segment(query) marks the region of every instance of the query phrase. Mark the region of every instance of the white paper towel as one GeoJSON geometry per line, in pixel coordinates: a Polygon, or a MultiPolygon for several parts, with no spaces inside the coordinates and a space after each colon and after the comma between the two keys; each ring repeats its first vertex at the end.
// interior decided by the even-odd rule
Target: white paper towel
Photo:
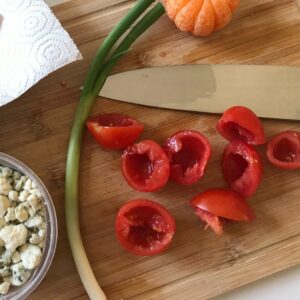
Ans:
{"type": "Polygon", "coordinates": [[[5,104],[15,99],[22,94],[41,79],[50,73],[65,65],[81,58],[81,55],[75,44],[48,7],[42,0],[0,0],[0,106],[5,104]]]}

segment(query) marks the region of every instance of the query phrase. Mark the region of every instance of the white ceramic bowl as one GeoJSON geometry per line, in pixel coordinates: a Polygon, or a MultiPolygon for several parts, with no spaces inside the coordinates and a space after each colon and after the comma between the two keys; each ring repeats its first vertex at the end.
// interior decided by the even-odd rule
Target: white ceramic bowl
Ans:
{"type": "Polygon", "coordinates": [[[58,230],[57,227],[57,220],[54,206],[50,195],[46,188],[42,182],[36,174],[29,168],[21,162],[14,158],[6,154],[0,152],[0,164],[11,168],[19,172],[24,174],[33,180],[36,184],[41,192],[44,202],[45,206],[46,218],[46,237],[42,260],[38,268],[33,272],[31,276],[25,284],[19,287],[15,287],[11,286],[9,291],[6,295],[1,297],[1,300],[24,300],[28,295],[32,293],[34,289],[38,286],[46,274],[51,264],[55,251],[56,247],[58,230]]]}

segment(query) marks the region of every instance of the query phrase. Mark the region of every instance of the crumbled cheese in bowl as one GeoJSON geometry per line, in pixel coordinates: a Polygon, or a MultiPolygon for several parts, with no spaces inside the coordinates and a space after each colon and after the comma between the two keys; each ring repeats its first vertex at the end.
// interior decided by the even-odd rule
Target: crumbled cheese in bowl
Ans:
{"type": "Polygon", "coordinates": [[[8,293],[11,286],[22,286],[30,277],[41,261],[43,253],[46,235],[45,205],[41,193],[35,183],[27,176],[8,167],[0,164],[0,295],[4,295],[8,293]]]}

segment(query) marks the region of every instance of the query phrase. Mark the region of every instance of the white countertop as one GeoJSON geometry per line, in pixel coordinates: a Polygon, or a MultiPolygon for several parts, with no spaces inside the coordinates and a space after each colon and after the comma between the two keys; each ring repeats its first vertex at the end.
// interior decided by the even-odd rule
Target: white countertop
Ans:
{"type": "Polygon", "coordinates": [[[300,300],[300,286],[299,282],[300,276],[300,266],[297,266],[277,273],[273,275],[257,281],[218,297],[213,300],[300,300]]]}
{"type": "MultiPolygon", "coordinates": [[[[276,274],[263,279],[257,281],[218,297],[214,300],[278,300],[300,300],[300,266],[296,266],[296,267],[285,270],[276,274]]],[[[45,2],[51,6],[71,0],[45,0],[45,2]]]]}

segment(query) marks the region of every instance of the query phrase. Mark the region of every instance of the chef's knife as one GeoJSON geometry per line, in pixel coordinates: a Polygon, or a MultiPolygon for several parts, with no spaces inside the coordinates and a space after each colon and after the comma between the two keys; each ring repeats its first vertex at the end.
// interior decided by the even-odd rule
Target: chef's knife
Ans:
{"type": "Polygon", "coordinates": [[[300,120],[300,67],[250,65],[183,65],[181,66],[171,66],[147,68],[115,74],[109,77],[100,94],[101,96],[131,103],[164,108],[213,113],[221,113],[228,108],[235,105],[241,105],[249,107],[260,117],[300,120]]]}

